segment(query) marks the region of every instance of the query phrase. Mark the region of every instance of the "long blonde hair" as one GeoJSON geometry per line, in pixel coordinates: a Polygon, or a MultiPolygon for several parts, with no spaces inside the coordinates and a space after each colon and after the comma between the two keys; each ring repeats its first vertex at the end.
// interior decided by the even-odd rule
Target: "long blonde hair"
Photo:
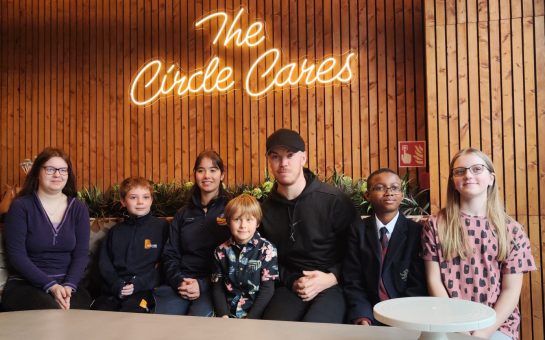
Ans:
{"type": "MultiPolygon", "coordinates": [[[[449,168],[449,177],[448,181],[446,207],[440,211],[437,222],[438,224],[439,238],[443,253],[448,261],[457,256],[465,258],[473,252],[469,244],[466,236],[467,232],[462,224],[460,217],[460,195],[454,185],[452,175],[453,166],[458,158],[464,155],[472,154],[477,156],[482,159],[491,173],[495,174],[495,169],[493,164],[489,157],[478,149],[468,148],[460,151],[452,158],[449,168]]],[[[509,244],[510,240],[508,234],[506,220],[509,219],[505,212],[502,204],[500,200],[496,182],[498,178],[495,178],[492,185],[487,188],[487,202],[486,206],[488,223],[495,234],[498,241],[498,253],[497,260],[502,261],[507,257],[509,244]]]]}

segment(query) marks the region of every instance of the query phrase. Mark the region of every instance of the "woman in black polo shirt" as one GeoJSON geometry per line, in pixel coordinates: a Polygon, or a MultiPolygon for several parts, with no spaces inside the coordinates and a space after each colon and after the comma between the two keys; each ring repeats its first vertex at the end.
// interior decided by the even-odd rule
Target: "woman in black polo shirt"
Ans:
{"type": "Polygon", "coordinates": [[[163,314],[169,314],[203,316],[213,316],[213,306],[209,280],[214,248],[229,238],[230,234],[223,216],[224,208],[228,200],[227,195],[223,187],[224,165],[220,156],[214,151],[204,151],[198,155],[193,169],[195,181],[189,203],[179,210],[171,224],[169,239],[165,246],[162,258],[166,281],[168,285],[157,288],[154,293],[156,301],[156,313],[163,314]]]}

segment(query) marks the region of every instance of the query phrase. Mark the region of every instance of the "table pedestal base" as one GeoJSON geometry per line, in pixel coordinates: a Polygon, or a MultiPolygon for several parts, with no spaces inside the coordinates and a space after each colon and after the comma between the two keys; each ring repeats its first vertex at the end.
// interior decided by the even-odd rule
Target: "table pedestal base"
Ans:
{"type": "Polygon", "coordinates": [[[422,331],[419,338],[417,339],[422,340],[448,340],[446,333],[442,332],[426,332],[422,331]]]}

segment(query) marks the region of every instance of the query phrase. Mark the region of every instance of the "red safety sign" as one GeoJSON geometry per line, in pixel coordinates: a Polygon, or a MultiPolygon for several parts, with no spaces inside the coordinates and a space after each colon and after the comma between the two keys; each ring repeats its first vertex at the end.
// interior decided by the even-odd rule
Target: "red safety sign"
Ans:
{"type": "Polygon", "coordinates": [[[398,141],[398,151],[399,167],[426,167],[426,141],[398,141]]]}

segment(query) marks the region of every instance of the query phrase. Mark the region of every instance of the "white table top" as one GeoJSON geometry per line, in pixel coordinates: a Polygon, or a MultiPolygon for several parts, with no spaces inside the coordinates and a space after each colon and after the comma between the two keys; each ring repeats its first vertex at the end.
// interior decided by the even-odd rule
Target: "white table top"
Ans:
{"type": "MultiPolygon", "coordinates": [[[[256,320],[247,320],[144,314],[72,310],[68,311],[54,310],[0,313],[0,339],[26,339],[57,340],[68,339],[72,340],[119,339],[133,340],[144,339],[148,340],[163,339],[223,339],[298,340],[352,340],[379,339],[384,340],[417,339],[419,332],[390,327],[371,327],[348,325],[256,320]]],[[[460,334],[449,334],[448,338],[453,340],[473,338],[460,334]]]]}
{"type": "Polygon", "coordinates": [[[429,297],[408,297],[383,301],[375,305],[374,310],[374,314],[376,319],[385,324],[405,329],[429,332],[455,332],[470,331],[484,328],[494,324],[496,317],[495,311],[491,308],[483,304],[465,300],[449,298],[429,297]]]}

